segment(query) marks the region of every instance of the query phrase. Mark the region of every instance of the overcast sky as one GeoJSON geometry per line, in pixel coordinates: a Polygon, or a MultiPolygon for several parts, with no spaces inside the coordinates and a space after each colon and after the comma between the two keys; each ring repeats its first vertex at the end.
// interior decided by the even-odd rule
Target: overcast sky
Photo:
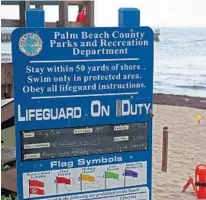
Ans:
{"type": "MultiPolygon", "coordinates": [[[[139,8],[141,13],[141,25],[154,26],[159,27],[163,26],[190,27],[195,27],[199,26],[206,27],[206,0],[95,0],[95,26],[117,26],[118,22],[118,8],[123,7],[130,7],[139,8]]],[[[18,8],[14,6],[9,8],[5,6],[1,6],[1,18],[18,18],[18,8]]],[[[57,7],[53,6],[48,6],[50,7],[45,7],[45,11],[46,21],[58,21],[58,12],[57,7]]],[[[73,7],[69,9],[69,18],[72,22],[76,19],[76,15],[77,9],[73,7]]]]}

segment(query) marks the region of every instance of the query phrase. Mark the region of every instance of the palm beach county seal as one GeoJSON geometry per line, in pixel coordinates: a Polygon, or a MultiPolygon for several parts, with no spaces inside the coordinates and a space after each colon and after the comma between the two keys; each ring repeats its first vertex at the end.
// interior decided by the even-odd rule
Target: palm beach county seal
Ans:
{"type": "Polygon", "coordinates": [[[39,34],[33,33],[28,33],[23,35],[22,35],[20,39],[19,40],[19,47],[20,51],[28,56],[33,56],[37,55],[41,52],[43,43],[41,39],[38,35],[39,34]]]}

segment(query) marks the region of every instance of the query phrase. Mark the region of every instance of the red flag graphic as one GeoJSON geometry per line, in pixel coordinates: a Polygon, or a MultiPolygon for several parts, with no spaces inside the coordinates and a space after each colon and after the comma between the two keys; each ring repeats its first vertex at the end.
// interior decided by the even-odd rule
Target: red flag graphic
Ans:
{"type": "Polygon", "coordinates": [[[44,195],[44,189],[36,188],[29,188],[29,194],[43,195],[44,195]]]}
{"type": "Polygon", "coordinates": [[[34,187],[44,187],[44,182],[43,182],[36,180],[29,180],[29,186],[34,187]]]}
{"type": "Polygon", "coordinates": [[[56,183],[61,184],[66,184],[70,185],[71,183],[71,179],[63,177],[56,177],[56,183]]]}

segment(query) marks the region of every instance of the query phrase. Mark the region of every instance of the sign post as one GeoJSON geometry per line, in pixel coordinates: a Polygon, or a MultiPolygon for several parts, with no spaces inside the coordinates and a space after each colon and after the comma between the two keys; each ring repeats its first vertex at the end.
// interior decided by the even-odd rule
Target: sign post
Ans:
{"type": "Polygon", "coordinates": [[[148,27],[139,27],[139,9],[119,9],[119,27],[87,28],[42,28],[44,23],[42,14],[34,10],[27,11],[28,19],[32,21],[27,23],[29,27],[16,29],[12,35],[12,47],[14,86],[15,110],[18,196],[19,200],[33,199],[56,200],[70,199],[81,200],[103,199],[108,200],[132,199],[151,200],[152,158],[152,119],[150,115],[153,104],[152,94],[153,90],[153,31],[148,27]],[[35,11],[38,15],[41,22],[35,24],[35,11]]]}

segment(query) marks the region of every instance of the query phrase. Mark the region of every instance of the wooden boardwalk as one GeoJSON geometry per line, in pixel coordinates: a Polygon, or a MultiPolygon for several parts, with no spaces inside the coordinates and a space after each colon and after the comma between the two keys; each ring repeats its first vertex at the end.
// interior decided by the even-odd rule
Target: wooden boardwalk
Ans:
{"type": "Polygon", "coordinates": [[[11,1],[3,0],[2,2],[1,0],[1,5],[19,5],[19,20],[9,19],[1,19],[1,27],[24,27],[26,23],[25,12],[26,9],[30,8],[31,5],[35,6],[35,8],[44,9],[42,8],[46,5],[55,5],[59,6],[59,18],[58,22],[48,22],[46,23],[46,27],[82,27],[86,26],[89,27],[93,27],[94,25],[94,1],[66,1],[11,1]],[[84,7],[86,7],[86,23],[69,22],[68,17],[68,6],[72,6],[70,5],[75,5],[79,7],[79,12],[84,7]]]}

